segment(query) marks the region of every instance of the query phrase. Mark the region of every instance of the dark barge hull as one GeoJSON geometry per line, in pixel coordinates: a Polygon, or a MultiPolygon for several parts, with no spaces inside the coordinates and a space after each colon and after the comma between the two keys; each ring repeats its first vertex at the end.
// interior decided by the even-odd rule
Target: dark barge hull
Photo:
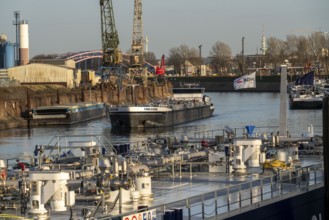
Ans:
{"type": "Polygon", "coordinates": [[[106,108],[104,107],[105,108],[93,109],[80,112],[68,113],[67,113],[65,118],[50,118],[52,117],[41,119],[30,119],[30,122],[29,122],[31,126],[35,126],[56,125],[69,125],[78,123],[95,119],[102,118],[106,116],[106,108]]]}
{"type": "Polygon", "coordinates": [[[324,187],[320,187],[306,192],[302,192],[301,194],[269,204],[264,206],[256,207],[255,208],[240,214],[223,219],[230,220],[244,220],[248,219],[267,220],[279,220],[286,219],[297,220],[325,219],[324,213],[325,207],[324,202],[325,198],[325,191],[324,187]]]}
{"type": "Polygon", "coordinates": [[[322,101],[304,101],[302,100],[298,101],[294,101],[291,97],[289,100],[289,105],[290,109],[322,109],[322,101]]]}
{"type": "Polygon", "coordinates": [[[167,127],[185,123],[206,118],[213,116],[214,107],[207,105],[201,106],[191,108],[187,108],[178,110],[158,112],[159,111],[147,112],[110,112],[109,116],[111,121],[112,127],[121,128],[146,128],[163,127],[167,127]]]}

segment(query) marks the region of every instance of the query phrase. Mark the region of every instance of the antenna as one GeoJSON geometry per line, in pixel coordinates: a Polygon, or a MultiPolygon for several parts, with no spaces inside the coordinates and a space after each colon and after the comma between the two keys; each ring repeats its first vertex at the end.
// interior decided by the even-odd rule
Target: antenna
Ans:
{"type": "Polygon", "coordinates": [[[14,11],[14,15],[15,19],[12,24],[16,26],[16,35],[15,52],[15,66],[18,66],[20,62],[19,59],[20,55],[19,57],[19,49],[20,33],[20,12],[18,11],[14,11]]]}

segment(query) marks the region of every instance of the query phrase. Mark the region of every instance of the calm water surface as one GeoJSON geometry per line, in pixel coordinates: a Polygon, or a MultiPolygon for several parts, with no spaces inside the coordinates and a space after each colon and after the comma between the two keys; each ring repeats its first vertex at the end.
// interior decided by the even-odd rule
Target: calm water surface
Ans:
{"type": "MultiPolygon", "coordinates": [[[[112,131],[109,119],[105,118],[70,126],[62,126],[40,127],[29,130],[25,128],[15,129],[0,131],[0,155],[4,156],[8,154],[13,154],[23,152],[33,152],[35,145],[48,144],[52,137],[56,135],[73,135],[89,134],[104,135],[109,139],[115,141],[119,140],[132,141],[143,140],[149,136],[158,134],[163,135],[173,135],[178,136],[185,135],[192,136],[196,132],[211,130],[222,129],[226,124],[232,128],[241,128],[247,125],[254,125],[258,127],[279,126],[279,113],[280,93],[215,93],[207,93],[212,99],[215,106],[215,111],[213,117],[169,128],[163,129],[135,130],[128,133],[123,131],[112,131]]],[[[289,110],[287,106],[287,123],[290,134],[295,135],[300,135],[307,131],[308,126],[313,125],[315,134],[322,135],[322,110],[289,110]]]]}

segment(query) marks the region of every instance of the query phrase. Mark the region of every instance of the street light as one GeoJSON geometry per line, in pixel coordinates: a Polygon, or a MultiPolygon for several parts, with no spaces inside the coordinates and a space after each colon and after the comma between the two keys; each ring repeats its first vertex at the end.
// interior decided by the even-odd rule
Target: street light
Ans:
{"type": "Polygon", "coordinates": [[[242,53],[241,51],[242,55],[242,76],[244,73],[244,41],[245,37],[242,37],[242,53]]]}
{"type": "Polygon", "coordinates": [[[202,45],[199,45],[199,50],[200,64],[199,71],[199,75],[201,75],[202,59],[202,55],[201,51],[202,45]]]}
{"type": "Polygon", "coordinates": [[[89,102],[91,102],[91,92],[92,80],[89,80],[89,102]]]}
{"type": "Polygon", "coordinates": [[[322,48],[322,52],[321,50],[322,54],[323,58],[324,57],[326,64],[326,73],[329,74],[328,67],[328,58],[329,52],[328,48],[322,48]]]}

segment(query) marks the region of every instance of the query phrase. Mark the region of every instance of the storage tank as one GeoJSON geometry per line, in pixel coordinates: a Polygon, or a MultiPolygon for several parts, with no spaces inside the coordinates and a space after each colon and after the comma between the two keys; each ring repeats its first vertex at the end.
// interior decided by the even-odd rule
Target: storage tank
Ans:
{"type": "Polygon", "coordinates": [[[5,34],[1,34],[0,37],[0,43],[2,43],[6,41],[7,41],[7,36],[5,34]]]}
{"type": "Polygon", "coordinates": [[[50,206],[53,212],[59,212],[66,211],[66,205],[70,206],[74,205],[75,201],[75,197],[74,192],[68,191],[67,182],[70,178],[69,173],[62,172],[58,171],[31,171],[29,174],[29,178],[31,186],[30,201],[30,205],[29,214],[45,214],[49,211],[45,207],[46,203],[50,200],[50,206]]]}
{"type": "Polygon", "coordinates": [[[278,150],[277,153],[277,159],[282,162],[287,162],[287,152],[282,150],[278,150]]]}
{"type": "Polygon", "coordinates": [[[6,69],[14,67],[15,61],[14,53],[15,49],[14,44],[7,41],[0,43],[0,69],[6,69]]]}

